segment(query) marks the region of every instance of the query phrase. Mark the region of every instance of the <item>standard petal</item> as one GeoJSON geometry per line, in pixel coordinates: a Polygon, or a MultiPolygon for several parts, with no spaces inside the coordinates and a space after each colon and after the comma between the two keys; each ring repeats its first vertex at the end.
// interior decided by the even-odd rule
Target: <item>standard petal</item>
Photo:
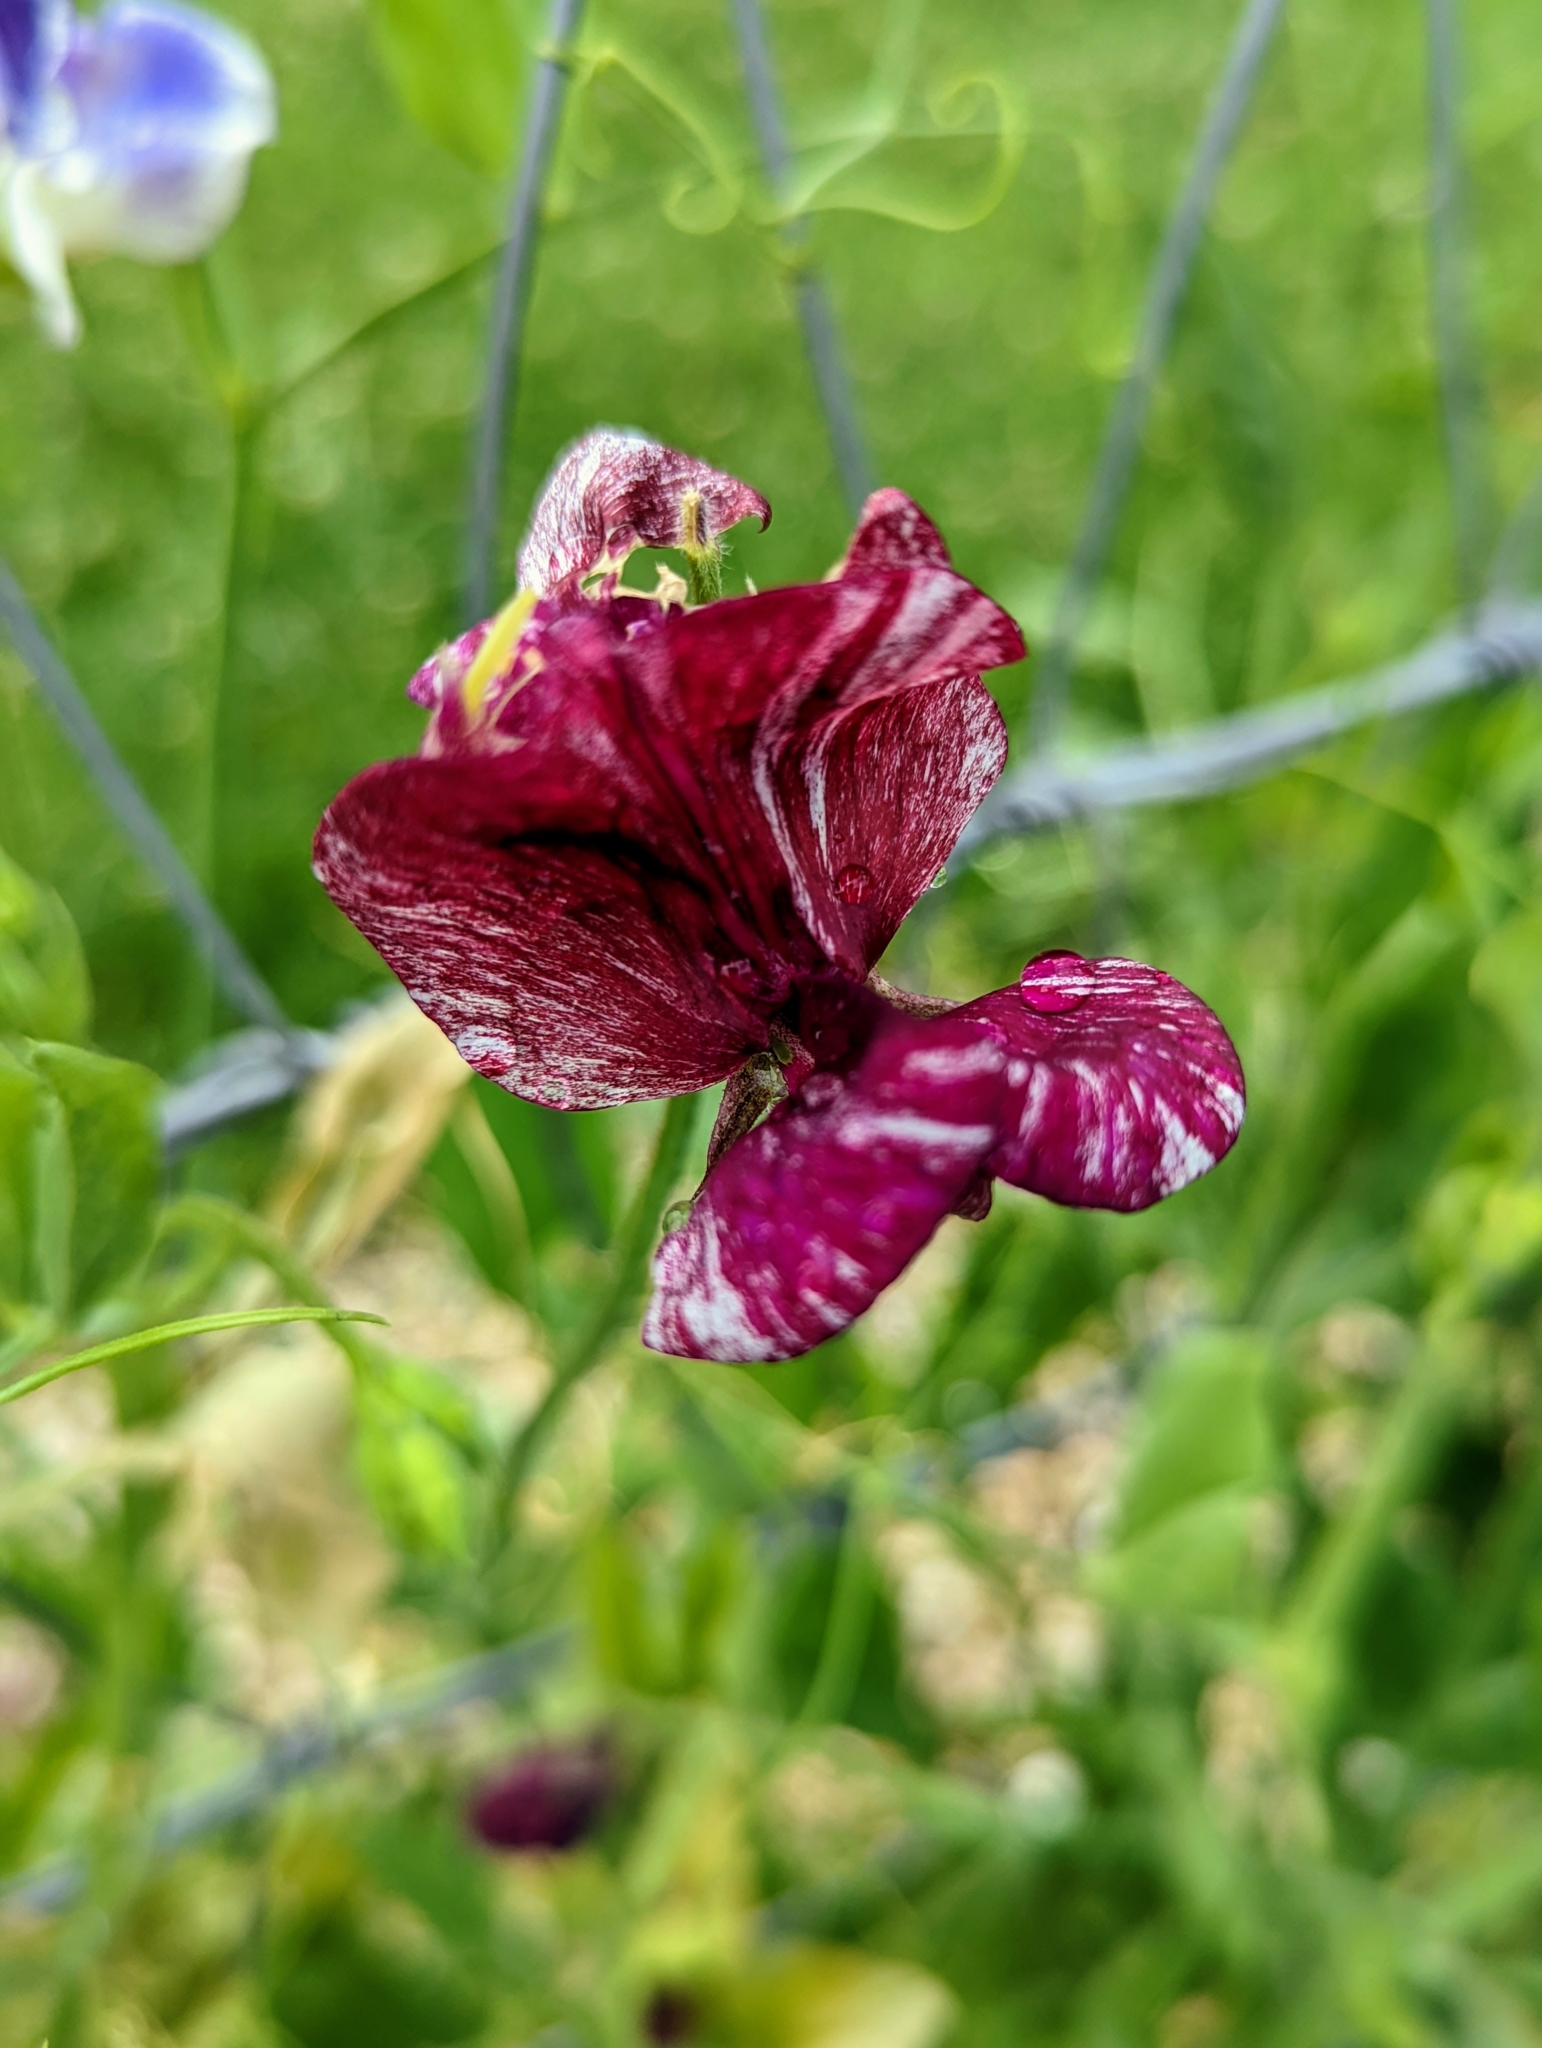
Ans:
{"type": "Polygon", "coordinates": [[[44,138],[56,110],[49,105],[48,89],[67,46],[70,21],[69,0],[0,0],[0,134],[8,134],[18,147],[31,150],[44,138]]]}
{"type": "Polygon", "coordinates": [[[992,1033],[957,1013],[925,1021],[886,1011],[878,1018],[865,1048],[845,1071],[816,1071],[793,1098],[729,1150],[712,1170],[686,1224],[663,1240],[654,1262],[654,1293],[643,1328],[643,1343],[666,1354],[747,1363],[794,1357],[843,1330],[893,1281],[972,1186],[997,1137],[1006,1056],[992,1033]]]}
{"type": "Polygon", "coordinates": [[[928,565],[907,570],[872,570],[828,582],[717,603],[674,617],[629,644],[624,661],[646,722],[657,736],[652,752],[715,863],[761,922],[793,916],[846,972],[864,974],[941,862],[1002,764],[1002,730],[976,672],[1021,657],[1017,625],[992,600],[949,569],[928,565]]]}
{"type": "Polygon", "coordinates": [[[931,885],[976,809],[1001,772],[1007,754],[1006,728],[993,699],[976,677],[967,676],[902,692],[824,719],[783,753],[776,765],[773,786],[778,838],[787,860],[801,914],[827,956],[848,972],[861,977],[878,961],[916,900],[931,885]]]}
{"type": "Polygon", "coordinates": [[[871,494],[863,505],[846,557],[834,573],[837,577],[872,569],[901,569],[929,565],[948,568],[952,562],[941,532],[921,507],[900,490],[888,486],[871,494]]]}
{"type": "Polygon", "coordinates": [[[633,433],[603,427],[584,436],[564,453],[547,479],[520,552],[518,567],[520,588],[541,595],[577,591],[584,578],[597,571],[618,573],[628,553],[639,547],[709,546],[738,521],[754,516],[764,529],[772,517],[767,501],[747,485],[701,461],[633,433]]]}
{"type": "Polygon", "coordinates": [[[607,827],[607,801],[574,789],[565,800],[544,785],[539,759],[522,751],[472,760],[420,760],[383,763],[355,779],[328,809],[315,840],[316,873],[330,895],[377,949],[417,1003],[448,1035],[472,1067],[512,1092],[560,1108],[590,1108],[690,1091],[721,1079],[768,1041],[764,1018],[741,1000],[710,901],[689,876],[666,869],[652,852],[607,827]],[[548,831],[558,806],[567,812],[562,831],[548,831]]]}
{"type": "Polygon", "coordinates": [[[1124,959],[1085,960],[1074,954],[1053,952],[1028,963],[1019,987],[994,992],[951,1014],[985,1020],[999,1033],[1009,1058],[1002,1141],[987,1161],[994,1176],[1068,1206],[1134,1211],[1145,1208],[1208,1172],[1231,1147],[1242,1124],[1245,1104],[1244,1076],[1235,1048],[1218,1018],[1189,989],[1157,969],[1124,959]]]}
{"type": "Polygon", "coordinates": [[[60,80],[77,118],[71,146],[47,159],[48,208],[69,254],[117,253],[156,263],[179,263],[198,257],[230,223],[244,194],[251,154],[276,133],[275,95],[270,73],[257,48],[225,24],[172,0],[114,0],[99,15],[78,22],[60,80]]]}

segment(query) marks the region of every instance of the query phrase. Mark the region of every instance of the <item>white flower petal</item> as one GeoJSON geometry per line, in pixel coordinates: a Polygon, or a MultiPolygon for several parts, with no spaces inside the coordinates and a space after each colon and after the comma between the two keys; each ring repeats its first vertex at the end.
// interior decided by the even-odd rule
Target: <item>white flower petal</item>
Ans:
{"type": "Polygon", "coordinates": [[[81,320],[68,278],[63,244],[49,213],[37,165],[13,162],[8,170],[0,163],[0,247],[33,293],[40,320],[51,341],[61,348],[73,347],[80,340],[81,320]]]}

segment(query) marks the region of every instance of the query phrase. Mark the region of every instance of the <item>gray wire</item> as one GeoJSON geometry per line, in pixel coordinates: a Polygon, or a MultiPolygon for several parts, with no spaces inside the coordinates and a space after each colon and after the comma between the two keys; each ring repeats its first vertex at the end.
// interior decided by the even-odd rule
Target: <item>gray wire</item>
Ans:
{"type": "MultiPolygon", "coordinates": [[[[855,395],[825,284],[810,253],[808,222],[800,217],[787,224],[784,238],[794,270],[795,289],[806,354],[825,422],[840,485],[849,510],[854,517],[874,487],[874,473],[859,418],[855,395]]],[[[747,94],[768,183],[779,198],[785,197],[791,158],[765,23],[759,0],[733,0],[734,19],[741,51],[747,94]]]]}
{"type": "Polygon", "coordinates": [[[1360,725],[1413,712],[1542,670],[1542,603],[1495,598],[1484,606],[1470,628],[1438,636],[1400,662],[1184,731],[1109,748],[1082,761],[1040,756],[997,786],[970,824],[958,851],[967,859],[1002,833],[1031,831],[1098,812],[1197,798],[1243,787],[1360,725]]]}
{"type": "Polygon", "coordinates": [[[567,51],[582,16],[583,0],[553,0],[548,29],[549,50],[538,62],[525,127],[524,142],[494,294],[485,385],[475,446],[468,521],[465,605],[468,624],[486,617],[494,607],[497,585],[496,558],[507,442],[518,391],[519,369],[546,184],[558,135],[567,82],[567,51]]]}
{"type": "MultiPolygon", "coordinates": [[[[442,1721],[459,1707],[481,1699],[517,1699],[570,1648],[576,1634],[571,1625],[559,1625],[491,1652],[450,1665],[430,1680],[394,1690],[362,1714],[332,1716],[294,1725],[270,1738],[259,1758],[200,1791],[167,1803],[151,1826],[150,1849],[155,1856],[169,1855],[233,1822],[269,1808],[292,1782],[328,1767],[366,1742],[442,1721]]],[[[0,1885],[0,1906],[44,1915],[63,1911],[81,1896],[89,1876],[85,1860],[67,1856],[28,1870],[0,1885]]]]}
{"type": "Polygon", "coordinates": [[[1109,554],[1139,450],[1154,385],[1168,351],[1215,191],[1247,110],[1287,0],[1247,0],[1149,281],[1133,358],[1122,382],[1104,437],[1084,517],[1036,675],[1029,741],[1038,750],[1054,746],[1065,711],[1075,650],[1109,554]]]}
{"type": "Polygon", "coordinates": [[[1495,491],[1490,460],[1487,400],[1471,310],[1471,284],[1465,186],[1460,135],[1461,71],[1457,0],[1425,0],[1428,61],[1429,146],[1431,173],[1430,242],[1432,325],[1441,394],[1443,428],[1452,502],[1458,587],[1465,605],[1477,605],[1482,592],[1497,523],[1495,491]]]}
{"type": "Polygon", "coordinates": [[[282,1033],[255,1027],[220,1040],[206,1050],[190,1077],[162,1097],[160,1111],[161,1138],[167,1156],[173,1159],[194,1144],[243,1117],[288,1099],[334,1060],[338,1049],[338,1040],[326,1033],[293,1030],[282,1033]]]}
{"type": "Polygon", "coordinates": [[[203,890],[103,730],[71,672],[49,640],[8,565],[0,557],[0,621],[119,826],[159,882],[230,1005],[255,1025],[286,1039],[295,1032],[280,1004],[203,890]]]}

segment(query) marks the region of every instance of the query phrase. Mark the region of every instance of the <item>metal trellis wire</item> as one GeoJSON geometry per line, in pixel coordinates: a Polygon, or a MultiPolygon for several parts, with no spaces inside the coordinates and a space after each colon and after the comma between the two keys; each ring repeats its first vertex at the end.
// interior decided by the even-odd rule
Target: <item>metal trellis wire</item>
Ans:
{"type": "Polygon", "coordinates": [[[504,473],[545,194],[558,136],[568,80],[568,50],[581,20],[584,0],[554,0],[548,26],[548,47],[537,66],[503,251],[495,287],[484,392],[475,447],[468,523],[465,615],[468,625],[486,617],[493,609],[497,587],[496,558],[504,473]]]}
{"type": "Polygon", "coordinates": [[[202,888],[102,728],[75,677],[47,635],[8,565],[0,558],[0,621],[47,705],[83,763],[103,801],[149,870],[155,875],[231,1006],[254,1026],[285,1042],[295,1033],[277,999],[202,888]]]}
{"type": "Polygon", "coordinates": [[[1479,604],[1498,525],[1491,461],[1488,406],[1471,306],[1472,280],[1463,155],[1460,144],[1461,69],[1458,0],[1425,0],[1430,173],[1430,304],[1450,487],[1457,582],[1463,602],[1470,608],[1479,604]]]}
{"type": "MultiPolygon", "coordinates": [[[[293,1724],[269,1735],[259,1756],[209,1786],[168,1803],[151,1822],[146,1846],[151,1856],[168,1855],[234,1822],[265,1811],[290,1784],[406,1730],[437,1725],[468,1704],[485,1700],[516,1702],[569,1651],[576,1637],[571,1625],[559,1625],[447,1667],[424,1680],[391,1689],[368,1707],[293,1724]]],[[[0,1886],[0,1908],[43,1915],[64,1911],[80,1897],[89,1878],[84,1858],[65,1857],[24,1872],[0,1886]]]]}
{"type": "MultiPolygon", "coordinates": [[[[787,223],[783,237],[791,262],[806,354],[824,418],[836,470],[849,511],[854,517],[874,487],[875,479],[838,330],[826,287],[810,250],[808,221],[800,216],[787,223]]],[[[760,0],[733,0],[733,14],[742,56],[746,87],[767,181],[779,201],[786,198],[791,159],[783,113],[760,0]]]]}
{"type": "Polygon", "coordinates": [[[1101,448],[1083,520],[1059,596],[1048,639],[1038,664],[1030,723],[1030,746],[1049,752],[1057,740],[1067,703],[1075,650],[1109,554],[1138,457],[1153,390],[1172,341],[1214,195],[1245,117],[1287,0],[1246,0],[1223,73],[1207,110],[1183,186],[1157,254],[1146,291],[1133,356],[1118,393],[1101,448]]]}

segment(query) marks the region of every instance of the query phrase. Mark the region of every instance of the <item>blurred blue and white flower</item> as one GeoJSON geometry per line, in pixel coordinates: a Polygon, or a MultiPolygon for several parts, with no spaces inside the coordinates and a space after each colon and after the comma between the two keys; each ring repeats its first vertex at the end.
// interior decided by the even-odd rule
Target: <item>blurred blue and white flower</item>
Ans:
{"type": "Polygon", "coordinates": [[[62,347],[77,341],[81,323],[66,271],[69,257],[113,253],[163,265],[191,261],[222,233],[243,201],[251,155],[277,132],[272,76],[256,47],[225,24],[173,0],[113,0],[94,16],[78,17],[67,0],[0,0],[0,251],[31,288],[47,333],[62,347]]]}

